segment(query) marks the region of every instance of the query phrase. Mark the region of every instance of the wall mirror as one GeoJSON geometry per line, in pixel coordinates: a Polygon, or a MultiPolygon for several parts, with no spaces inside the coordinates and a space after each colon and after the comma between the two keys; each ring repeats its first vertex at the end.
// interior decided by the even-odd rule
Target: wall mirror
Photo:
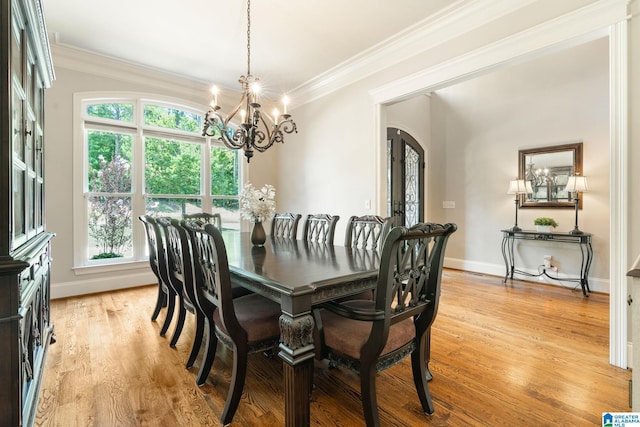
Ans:
{"type": "MultiPolygon", "coordinates": [[[[530,182],[533,193],[520,196],[520,207],[557,208],[575,208],[572,194],[568,194],[565,190],[568,177],[575,174],[582,175],[582,142],[519,150],[519,178],[530,182]]],[[[579,193],[579,207],[582,206],[582,195],[579,193]]]]}

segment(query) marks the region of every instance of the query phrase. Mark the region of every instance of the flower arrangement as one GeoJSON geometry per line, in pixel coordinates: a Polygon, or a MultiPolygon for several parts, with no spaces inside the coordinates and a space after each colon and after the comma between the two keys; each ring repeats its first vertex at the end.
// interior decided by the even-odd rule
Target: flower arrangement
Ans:
{"type": "Polygon", "coordinates": [[[260,189],[255,189],[251,183],[246,183],[240,196],[240,206],[241,216],[245,219],[255,222],[263,222],[271,218],[275,212],[275,188],[272,186],[267,184],[260,189]]]}

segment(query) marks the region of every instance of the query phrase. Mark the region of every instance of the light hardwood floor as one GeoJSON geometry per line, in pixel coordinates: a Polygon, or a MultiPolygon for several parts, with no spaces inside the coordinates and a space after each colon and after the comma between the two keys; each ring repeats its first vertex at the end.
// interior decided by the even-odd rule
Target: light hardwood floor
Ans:
{"type": "MultiPolygon", "coordinates": [[[[505,286],[499,278],[445,270],[440,309],[433,328],[431,368],[435,378],[430,384],[436,414],[430,417],[423,414],[413,385],[409,359],[377,376],[378,398],[382,424],[386,426],[598,426],[603,411],[630,412],[628,393],[629,371],[608,364],[608,295],[596,294],[584,299],[579,291],[536,283],[516,281],[505,286]]],[[[184,366],[191,344],[194,322],[190,314],[176,349],[169,348],[167,339],[158,335],[164,315],[163,309],[157,322],[149,321],[156,295],[156,285],[52,301],[52,315],[58,341],[50,347],[36,422],[43,426],[218,426],[230,376],[230,355],[221,347],[206,385],[197,388],[194,377],[197,366],[188,371],[184,366]]],[[[278,426],[284,424],[281,360],[252,354],[244,392],[233,426],[278,426]]],[[[341,369],[329,369],[317,362],[311,408],[312,426],[363,426],[357,374],[341,369]]]]}

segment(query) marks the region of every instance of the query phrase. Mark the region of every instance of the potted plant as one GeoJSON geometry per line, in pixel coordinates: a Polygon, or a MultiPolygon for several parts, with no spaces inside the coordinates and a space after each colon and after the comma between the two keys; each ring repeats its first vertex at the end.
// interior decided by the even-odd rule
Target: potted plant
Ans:
{"type": "Polygon", "coordinates": [[[539,232],[545,232],[547,233],[551,231],[551,228],[554,228],[558,226],[558,224],[553,218],[543,217],[539,217],[534,220],[534,225],[536,226],[536,230],[539,232]]]}

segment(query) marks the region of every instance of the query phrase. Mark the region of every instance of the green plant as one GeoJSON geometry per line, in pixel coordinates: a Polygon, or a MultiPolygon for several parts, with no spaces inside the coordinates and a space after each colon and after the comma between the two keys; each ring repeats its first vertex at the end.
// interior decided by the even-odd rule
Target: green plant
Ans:
{"type": "Polygon", "coordinates": [[[105,253],[101,253],[97,255],[95,255],[90,259],[105,259],[122,257],[124,255],[114,253],[112,252],[107,252],[105,253]]]}
{"type": "Polygon", "coordinates": [[[539,226],[549,226],[554,227],[554,228],[558,226],[558,224],[554,219],[546,217],[539,217],[534,220],[534,225],[539,226]]]}

